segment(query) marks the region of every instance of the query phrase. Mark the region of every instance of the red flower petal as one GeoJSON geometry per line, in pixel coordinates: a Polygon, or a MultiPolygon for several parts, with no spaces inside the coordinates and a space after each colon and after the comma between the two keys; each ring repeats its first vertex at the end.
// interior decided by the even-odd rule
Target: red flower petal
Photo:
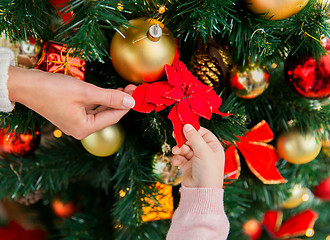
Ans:
{"type": "Polygon", "coordinates": [[[166,81],[162,81],[160,82],[155,82],[149,85],[149,86],[146,90],[146,94],[145,99],[146,97],[146,102],[155,104],[156,106],[160,106],[164,105],[169,106],[175,102],[175,101],[163,97],[163,95],[171,90],[172,90],[173,86],[172,86],[166,81]]]}
{"type": "Polygon", "coordinates": [[[165,65],[165,70],[169,84],[171,84],[173,86],[181,87],[182,85],[182,78],[181,71],[178,71],[178,69],[175,69],[175,68],[168,65],[165,65]]]}
{"type": "MultiPolygon", "coordinates": [[[[170,112],[168,116],[168,117],[172,122],[175,137],[178,147],[180,147],[187,141],[183,133],[183,125],[181,120],[178,115],[177,110],[178,109],[177,106],[174,106],[170,112]]],[[[198,121],[194,123],[190,123],[197,131],[200,129],[200,125],[198,121]]]]}
{"type": "Polygon", "coordinates": [[[183,125],[180,119],[177,114],[177,106],[174,106],[170,112],[168,116],[168,117],[172,122],[173,127],[174,131],[175,138],[178,146],[180,147],[186,142],[186,138],[184,137],[183,130],[183,125]]]}
{"type": "Polygon", "coordinates": [[[146,102],[146,91],[150,84],[144,83],[143,84],[138,86],[134,92],[132,96],[135,100],[135,105],[133,109],[133,110],[144,113],[149,113],[155,109],[156,107],[155,105],[150,103],[146,102]]]}
{"type": "Polygon", "coordinates": [[[172,100],[176,101],[180,101],[181,99],[185,97],[183,90],[182,92],[182,87],[174,87],[172,90],[164,94],[164,98],[165,97],[172,100]]]}
{"type": "Polygon", "coordinates": [[[203,101],[203,99],[195,97],[190,97],[192,98],[187,98],[188,102],[189,101],[192,111],[197,115],[201,117],[203,117],[209,120],[211,119],[212,113],[212,108],[210,104],[206,101],[203,101]]]}
{"type": "Polygon", "coordinates": [[[194,113],[191,109],[190,105],[187,99],[182,99],[177,105],[177,113],[183,125],[188,124],[194,124],[199,121],[199,116],[194,113]]]}

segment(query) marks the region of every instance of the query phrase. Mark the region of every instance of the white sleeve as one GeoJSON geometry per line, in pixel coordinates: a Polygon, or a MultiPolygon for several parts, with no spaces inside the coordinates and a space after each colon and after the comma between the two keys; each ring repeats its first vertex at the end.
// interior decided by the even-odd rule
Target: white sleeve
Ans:
{"type": "Polygon", "coordinates": [[[9,49],[0,47],[0,112],[8,112],[12,111],[14,107],[14,103],[9,100],[8,93],[7,83],[8,77],[8,70],[10,65],[15,65],[15,63],[14,58],[15,60],[14,53],[9,49]]]}

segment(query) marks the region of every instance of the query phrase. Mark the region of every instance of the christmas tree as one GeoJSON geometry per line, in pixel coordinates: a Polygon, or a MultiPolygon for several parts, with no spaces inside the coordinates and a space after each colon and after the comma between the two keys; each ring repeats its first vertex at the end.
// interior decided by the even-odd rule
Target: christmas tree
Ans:
{"type": "MultiPolygon", "coordinates": [[[[26,204],[39,213],[38,220],[43,223],[48,239],[165,239],[173,211],[179,202],[180,170],[170,165],[171,147],[185,140],[179,138],[182,124],[189,122],[197,128],[201,125],[211,130],[219,139],[226,150],[225,177],[225,208],[231,227],[228,239],[330,239],[329,185],[330,131],[330,57],[328,53],[330,44],[329,6],[326,1],[314,0],[259,1],[255,0],[154,0],[150,1],[74,0],[0,0],[0,32],[20,54],[37,57],[33,67],[52,72],[61,72],[105,88],[124,87],[131,83],[138,85],[135,95],[137,106],[119,122],[80,141],[64,135],[45,119],[26,107],[17,103],[14,112],[1,113],[0,197],[26,204]],[[187,88],[180,100],[166,97],[170,89],[177,87],[178,82],[187,88]],[[199,92],[191,90],[185,82],[193,74],[200,82],[199,92]],[[173,128],[177,138],[172,138],[173,128]]],[[[0,230],[21,229],[17,226],[4,223],[0,230]]]]}

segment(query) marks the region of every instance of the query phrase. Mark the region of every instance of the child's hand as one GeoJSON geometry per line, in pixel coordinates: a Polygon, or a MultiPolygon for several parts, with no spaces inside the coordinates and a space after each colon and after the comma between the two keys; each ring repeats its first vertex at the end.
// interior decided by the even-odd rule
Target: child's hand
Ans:
{"type": "Polygon", "coordinates": [[[223,148],[215,135],[205,128],[201,128],[198,132],[190,125],[188,124],[184,126],[184,134],[187,140],[187,142],[180,148],[177,146],[173,147],[172,152],[174,155],[172,159],[172,164],[180,167],[183,175],[181,186],[190,187],[215,188],[222,188],[223,184],[224,170],[224,165],[225,157],[223,148]]]}
{"type": "Polygon", "coordinates": [[[9,78],[7,83],[9,96],[9,99],[14,102],[18,102],[25,105],[40,114],[51,122],[65,133],[78,139],[82,139],[93,133],[117,122],[133,107],[135,103],[131,95],[137,86],[129,85],[124,89],[104,89],[69,76],[57,73],[50,73],[37,70],[23,69],[15,67],[9,67],[9,78]]]}

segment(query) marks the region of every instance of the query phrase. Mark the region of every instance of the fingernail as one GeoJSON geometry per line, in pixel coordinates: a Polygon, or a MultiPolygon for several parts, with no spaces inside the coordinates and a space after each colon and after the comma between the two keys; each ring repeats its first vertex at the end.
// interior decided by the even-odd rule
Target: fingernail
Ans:
{"type": "Polygon", "coordinates": [[[135,101],[132,97],[124,96],[123,103],[124,106],[128,108],[133,108],[135,105],[135,101]]]}
{"type": "Polygon", "coordinates": [[[184,131],[187,132],[191,131],[193,128],[193,126],[189,124],[185,124],[187,125],[184,125],[184,131]]]}

